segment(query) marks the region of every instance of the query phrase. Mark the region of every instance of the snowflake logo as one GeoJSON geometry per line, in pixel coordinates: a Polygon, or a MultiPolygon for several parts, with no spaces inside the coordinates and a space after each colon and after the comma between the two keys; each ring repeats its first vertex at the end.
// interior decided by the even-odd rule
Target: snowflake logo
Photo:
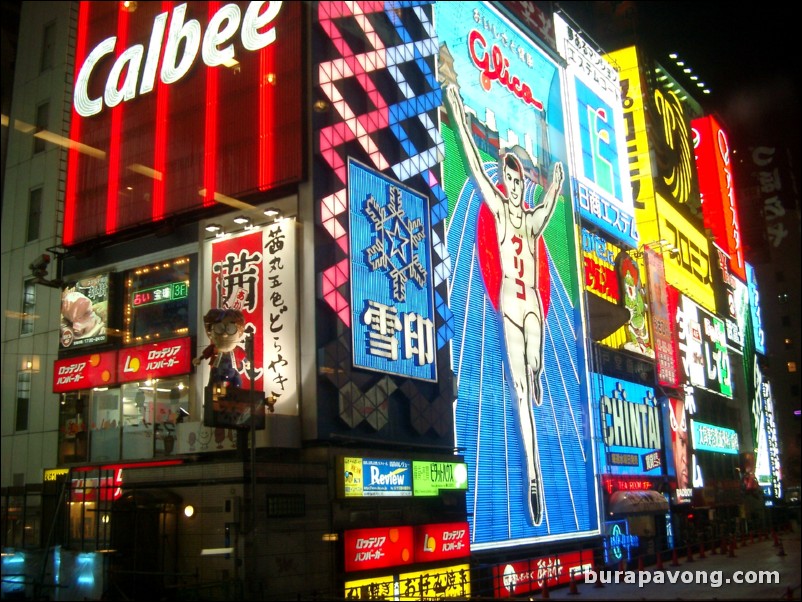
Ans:
{"type": "Polygon", "coordinates": [[[390,277],[394,301],[403,302],[406,298],[406,283],[411,279],[422,289],[426,285],[427,271],[421,263],[417,252],[425,238],[422,220],[418,218],[413,220],[407,217],[403,207],[400,188],[389,186],[387,206],[381,206],[371,194],[365,200],[364,211],[372,224],[375,240],[364,252],[371,269],[384,271],[390,277]]]}

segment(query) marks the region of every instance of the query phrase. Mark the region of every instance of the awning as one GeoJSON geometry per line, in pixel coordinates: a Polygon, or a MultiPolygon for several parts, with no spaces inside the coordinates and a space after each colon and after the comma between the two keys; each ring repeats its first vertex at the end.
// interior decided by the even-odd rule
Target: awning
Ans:
{"type": "Polygon", "coordinates": [[[611,494],[608,505],[608,512],[613,514],[658,513],[668,512],[669,508],[668,502],[664,496],[658,492],[653,490],[647,490],[645,491],[617,491],[611,494]]]}

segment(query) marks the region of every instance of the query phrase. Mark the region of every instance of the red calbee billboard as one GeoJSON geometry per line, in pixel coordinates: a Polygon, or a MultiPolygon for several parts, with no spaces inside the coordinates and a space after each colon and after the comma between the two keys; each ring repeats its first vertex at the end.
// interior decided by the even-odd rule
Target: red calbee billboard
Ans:
{"type": "Polygon", "coordinates": [[[66,247],[214,206],[225,201],[299,182],[303,172],[302,133],[302,3],[288,2],[138,2],[80,2],[77,32],[75,74],[69,144],[63,242],[66,247]]]}

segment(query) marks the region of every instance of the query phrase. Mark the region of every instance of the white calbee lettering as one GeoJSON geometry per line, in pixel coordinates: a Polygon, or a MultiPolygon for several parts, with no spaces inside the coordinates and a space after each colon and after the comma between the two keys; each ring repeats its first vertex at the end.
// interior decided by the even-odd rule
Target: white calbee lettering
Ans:
{"type": "Polygon", "coordinates": [[[167,30],[168,12],[155,16],[147,51],[141,43],[133,45],[119,54],[109,72],[102,97],[89,98],[89,83],[96,69],[106,56],[116,52],[117,36],[107,37],[90,51],[79,71],[75,82],[74,107],[79,116],[88,117],[100,113],[104,106],[112,107],[154,90],[159,58],[164,44],[164,50],[159,79],[165,84],[175,83],[185,76],[195,62],[199,48],[205,66],[214,67],[234,61],[236,53],[232,40],[241,23],[241,41],[244,49],[253,52],[271,44],[277,40],[276,27],[271,24],[280,12],[282,1],[250,2],[243,17],[238,6],[234,4],[223,5],[211,18],[204,34],[200,23],[195,19],[185,20],[187,3],[175,7],[167,30]]]}

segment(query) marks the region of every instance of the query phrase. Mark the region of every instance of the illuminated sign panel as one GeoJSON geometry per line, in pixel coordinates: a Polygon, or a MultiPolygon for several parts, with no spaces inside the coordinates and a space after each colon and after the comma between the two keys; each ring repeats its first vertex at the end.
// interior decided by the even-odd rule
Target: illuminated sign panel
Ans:
{"type": "Polygon", "coordinates": [[[463,463],[443,462],[413,461],[413,472],[414,496],[438,496],[441,489],[455,490],[467,490],[468,486],[467,473],[467,465],[463,463]]]}
{"type": "Polygon", "coordinates": [[[346,530],[344,534],[344,544],[345,572],[374,569],[410,564],[414,561],[413,552],[413,528],[409,526],[346,530]]]}
{"type": "Polygon", "coordinates": [[[675,476],[676,480],[676,485],[674,496],[674,503],[690,503],[692,494],[692,475],[689,466],[691,449],[690,444],[689,412],[686,408],[686,399],[670,398],[663,398],[664,416],[666,416],[665,431],[667,443],[666,447],[667,465],[667,474],[675,476]]]}
{"type": "Polygon", "coordinates": [[[605,534],[603,539],[604,553],[604,561],[605,565],[617,563],[623,560],[631,560],[633,550],[638,548],[640,543],[638,536],[629,534],[629,525],[627,520],[620,520],[618,521],[608,521],[604,523],[604,530],[605,534]]]}
{"type": "Polygon", "coordinates": [[[572,576],[577,581],[581,581],[586,571],[594,567],[592,551],[575,551],[493,566],[494,598],[507,598],[541,590],[546,585],[550,588],[569,583],[572,576]]]}
{"type": "Polygon", "coordinates": [[[747,263],[746,268],[749,302],[754,339],[755,351],[764,356],[766,352],[765,341],[765,333],[762,322],[762,313],[761,302],[756,273],[753,266],[747,263]]]}
{"type": "Polygon", "coordinates": [[[181,257],[172,260],[144,266],[128,271],[125,276],[126,305],[124,340],[125,344],[146,342],[156,339],[188,335],[191,321],[196,316],[196,293],[190,282],[194,274],[194,257],[181,257]]]}
{"type": "Polygon", "coordinates": [[[665,240],[667,243],[662,253],[664,261],[666,282],[674,286],[712,312],[716,311],[715,298],[712,285],[712,274],[714,259],[710,254],[710,246],[705,234],[679,213],[671,204],[658,195],[656,200],[657,218],[651,223],[641,225],[641,233],[644,240],[655,241],[665,240]],[[672,254],[668,249],[678,249],[672,254]]]}
{"type": "Polygon", "coordinates": [[[778,437],[774,409],[774,401],[769,381],[764,382],[764,376],[760,367],[757,355],[754,355],[753,376],[754,397],[752,403],[753,431],[755,446],[755,475],[760,485],[769,497],[782,497],[781,470],[778,437]]]}
{"type": "Polygon", "coordinates": [[[567,62],[565,73],[567,119],[574,144],[573,164],[578,173],[572,183],[581,217],[627,245],[637,247],[638,240],[629,174],[619,77],[615,69],[583,39],[581,33],[572,28],[556,13],[554,17],[558,49],[567,62]]]}
{"type": "Polygon", "coordinates": [[[647,246],[644,251],[644,263],[646,268],[649,305],[649,313],[652,337],[655,353],[655,364],[658,382],[662,385],[676,387],[680,381],[675,337],[669,311],[667,289],[665,285],[665,274],[663,257],[647,246]]]}
{"type": "Polygon", "coordinates": [[[104,343],[108,341],[107,329],[108,323],[110,295],[110,274],[102,274],[96,276],[80,279],[70,286],[63,289],[61,299],[61,320],[59,342],[60,349],[72,349],[104,343]]]}
{"type": "Polygon", "coordinates": [[[540,539],[563,540],[598,532],[597,497],[593,484],[594,461],[586,419],[589,403],[580,378],[584,371],[575,225],[570,194],[561,80],[558,66],[488,2],[436,2],[435,17],[440,46],[439,80],[444,83],[441,128],[444,144],[443,187],[448,197],[449,217],[446,239],[451,260],[450,305],[454,324],[452,345],[453,371],[459,384],[455,409],[457,444],[464,452],[469,481],[468,513],[471,518],[472,549],[495,549],[500,545],[524,545],[540,539]]]}
{"type": "Polygon", "coordinates": [[[350,160],[349,165],[349,184],[353,358],[353,366],[432,381],[437,381],[436,350],[430,241],[431,237],[428,199],[377,172],[350,160]]]}
{"type": "Polygon", "coordinates": [[[739,454],[739,449],[738,437],[737,432],[731,429],[707,424],[693,420],[691,420],[693,439],[693,446],[696,451],[708,451],[729,454],[739,454]]]}
{"type": "Polygon", "coordinates": [[[646,116],[643,101],[645,92],[641,84],[641,67],[638,57],[637,49],[633,46],[606,55],[612,63],[618,66],[621,85],[621,102],[623,107],[627,149],[633,201],[636,212],[636,221],[639,226],[641,240],[646,241],[659,240],[659,238],[652,238],[640,228],[640,224],[648,224],[656,219],[653,177],[646,123],[646,116]]]}
{"type": "Polygon", "coordinates": [[[72,358],[58,360],[54,361],[53,380],[53,393],[61,393],[97,387],[107,387],[117,382],[117,351],[111,351],[72,358]]]}
{"type": "Polygon", "coordinates": [[[117,372],[120,382],[142,381],[146,380],[190,373],[192,368],[191,359],[192,348],[190,337],[179,339],[174,339],[131,348],[123,349],[118,352],[117,367],[117,372]]]}
{"type": "Polygon", "coordinates": [[[695,157],[702,201],[702,209],[705,227],[712,231],[715,239],[730,256],[730,270],[742,280],[746,279],[745,269],[738,214],[730,156],[730,150],[727,135],[713,116],[707,116],[691,121],[695,135],[695,157]]]}
{"type": "MultiPolygon", "coordinates": [[[[351,1],[312,2],[311,61],[314,96],[331,108],[310,120],[315,147],[315,168],[312,174],[315,211],[320,220],[313,233],[317,290],[321,302],[316,310],[317,376],[317,419],[314,428],[317,438],[354,437],[385,447],[388,443],[449,449],[455,447],[454,400],[455,385],[451,368],[453,318],[449,305],[452,258],[446,244],[448,204],[441,166],[444,150],[439,126],[444,92],[438,78],[439,41],[435,26],[436,2],[394,4],[362,3],[357,10],[351,1]],[[355,313],[360,316],[365,309],[352,307],[352,265],[365,259],[351,254],[351,211],[359,208],[349,206],[350,185],[349,164],[352,160],[390,183],[400,183],[410,201],[420,202],[408,189],[427,201],[430,257],[429,272],[434,315],[406,318],[425,338],[407,339],[413,348],[423,352],[423,356],[407,362],[418,372],[432,371],[437,365],[436,381],[355,367],[352,332],[355,313]],[[433,321],[434,348],[428,349],[426,320],[433,321]],[[354,36],[372,42],[352,44],[354,36]]],[[[400,237],[392,238],[400,244],[387,267],[399,268],[401,256],[408,257],[410,248],[400,237]]],[[[375,274],[386,280],[384,291],[391,290],[392,277],[388,272],[375,274]]],[[[393,330],[399,345],[399,356],[407,352],[400,332],[393,330]]],[[[413,293],[418,284],[410,280],[406,293],[413,293]]]]}
{"type": "Polygon", "coordinates": [[[444,523],[420,525],[414,527],[415,540],[414,557],[415,562],[430,562],[439,560],[459,558],[470,555],[470,539],[469,524],[465,522],[458,522],[454,523],[444,523]]]}
{"type": "Polygon", "coordinates": [[[738,352],[743,352],[745,342],[747,323],[749,315],[749,290],[747,284],[733,275],[730,270],[730,261],[727,253],[714,244],[713,249],[718,258],[717,264],[718,268],[716,273],[720,278],[720,282],[716,282],[715,290],[717,295],[717,304],[724,319],[728,347],[738,352]]]}
{"type": "Polygon", "coordinates": [[[71,246],[212,206],[228,197],[240,197],[300,181],[303,172],[302,129],[303,94],[302,5],[293,2],[181,3],[168,8],[157,2],[139,2],[136,11],[127,12],[116,2],[80,2],[75,57],[74,102],[69,137],[63,244],[71,246]]]}
{"type": "Polygon", "coordinates": [[[469,563],[439,568],[431,568],[427,570],[383,576],[344,582],[344,598],[363,600],[389,600],[408,601],[470,597],[471,591],[469,563]]]}
{"type": "Polygon", "coordinates": [[[699,321],[702,339],[702,351],[705,370],[703,388],[732,398],[732,391],[730,361],[728,352],[726,331],[724,322],[701,308],[698,308],[699,321]]]}
{"type": "Polygon", "coordinates": [[[599,455],[603,460],[600,472],[618,475],[639,475],[660,474],[662,469],[660,409],[652,388],[605,375],[592,373],[594,388],[598,382],[602,391],[597,391],[600,414],[599,426],[601,435],[598,441],[599,455]]]}
{"type": "MultiPolygon", "coordinates": [[[[657,77],[652,77],[648,80],[656,84],[651,91],[647,110],[652,116],[650,123],[650,149],[654,156],[656,195],[671,202],[675,208],[680,208],[688,214],[701,217],[699,193],[690,122],[694,108],[692,98],[682,90],[678,82],[671,80],[672,86],[668,86],[668,78],[661,83],[657,77]]],[[[655,64],[649,69],[656,73],[659,66],[655,64]]],[[[665,74],[669,77],[665,70],[661,69],[659,75],[665,74]]]]}
{"type": "Polygon", "coordinates": [[[683,368],[685,382],[697,387],[706,388],[707,382],[706,378],[705,359],[703,351],[703,324],[700,315],[700,308],[692,301],[683,295],[679,295],[676,310],[676,320],[675,325],[678,341],[678,347],[683,368]]]}
{"type": "MultiPolygon", "coordinates": [[[[285,218],[263,227],[248,230],[243,234],[213,240],[207,243],[206,264],[203,271],[207,276],[204,294],[209,303],[203,307],[239,309],[243,314],[246,322],[245,332],[253,338],[254,387],[275,400],[273,410],[275,414],[298,415],[298,304],[296,260],[296,223],[294,219],[285,218]]],[[[249,389],[250,376],[245,360],[245,343],[243,339],[234,351],[235,364],[242,381],[242,389],[249,389]]],[[[209,370],[208,363],[203,363],[203,370],[209,370]]]]}
{"type": "Polygon", "coordinates": [[[412,479],[412,463],[407,460],[364,458],[353,458],[347,457],[343,460],[343,469],[342,473],[344,481],[343,497],[407,497],[413,495],[412,479]]]}
{"type": "Polygon", "coordinates": [[[621,298],[621,292],[619,286],[619,280],[616,273],[616,258],[621,249],[603,237],[582,227],[581,232],[582,250],[585,278],[585,290],[595,294],[610,302],[618,304],[621,298]]]}

